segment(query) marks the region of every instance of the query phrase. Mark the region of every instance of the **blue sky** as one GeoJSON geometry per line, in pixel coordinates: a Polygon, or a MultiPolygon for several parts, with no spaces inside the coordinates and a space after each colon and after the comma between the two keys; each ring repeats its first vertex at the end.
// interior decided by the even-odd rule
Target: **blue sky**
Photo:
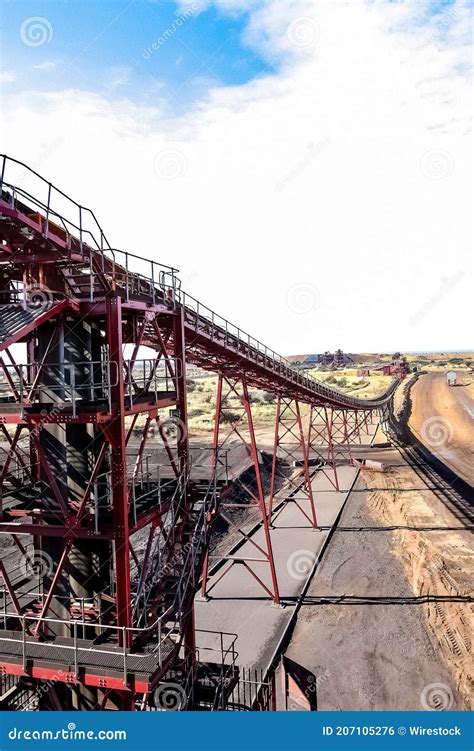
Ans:
{"type": "Polygon", "coordinates": [[[197,0],[206,10],[195,12],[173,32],[178,5],[174,2],[74,0],[5,0],[0,6],[2,116],[0,120],[1,150],[25,162],[81,202],[92,207],[115,246],[179,267],[185,290],[283,354],[338,348],[352,351],[463,349],[469,341],[472,291],[467,271],[473,256],[469,222],[472,200],[469,18],[469,0],[197,0]],[[123,200],[139,188],[141,219],[123,200]],[[33,26],[22,26],[42,16],[42,45],[36,45],[33,26]],[[364,325],[353,327],[347,314],[364,306],[364,325]],[[456,340],[447,310],[457,309],[456,340]],[[218,260],[234,258],[231,272],[218,260]]]}
{"type": "Polygon", "coordinates": [[[225,16],[213,7],[200,13],[190,0],[190,14],[185,19],[174,1],[128,0],[97,1],[37,0],[33,2],[4,2],[2,10],[1,39],[4,52],[3,67],[15,67],[18,83],[23,88],[40,88],[44,91],[69,87],[92,91],[117,98],[126,97],[138,102],[142,99],[150,104],[150,98],[165,99],[176,110],[193,102],[214,85],[241,85],[261,75],[274,72],[275,68],[242,41],[248,18],[245,12],[225,16]],[[38,46],[24,44],[20,34],[25,18],[46,18],[51,28],[49,41],[38,46]],[[181,14],[181,24],[176,25],[181,14]]]}
{"type": "MultiPolygon", "coordinates": [[[[183,19],[183,4],[171,0],[2,0],[0,14],[0,39],[3,52],[2,68],[15,68],[15,84],[17,89],[51,91],[69,88],[91,91],[112,99],[126,98],[138,104],[166,106],[173,114],[182,114],[216,86],[239,86],[267,74],[277,74],[289,56],[275,46],[273,59],[268,47],[260,55],[257,46],[246,43],[246,32],[252,12],[263,4],[263,0],[254,0],[246,5],[249,10],[233,10],[224,2],[209,3],[205,0],[189,0],[189,14],[183,19]],[[39,33],[47,33],[47,41],[42,44],[25,44],[21,29],[36,20],[42,28],[39,33]]],[[[412,33],[455,5],[455,0],[434,0],[417,4],[406,30],[412,33]]],[[[439,39],[444,38],[450,24],[441,24],[436,33],[439,39]]],[[[405,5],[407,0],[395,0],[394,5],[405,5]]],[[[247,4],[236,3],[241,8],[247,4]]]]}

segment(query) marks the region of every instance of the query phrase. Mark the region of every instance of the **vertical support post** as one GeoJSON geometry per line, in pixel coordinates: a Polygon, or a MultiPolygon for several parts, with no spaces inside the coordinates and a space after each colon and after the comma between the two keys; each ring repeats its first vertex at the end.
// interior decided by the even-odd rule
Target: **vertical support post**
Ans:
{"type": "Polygon", "coordinates": [[[177,406],[179,410],[181,425],[181,429],[178,433],[178,440],[177,447],[179,474],[187,480],[189,461],[189,448],[187,406],[186,369],[185,343],[184,326],[184,309],[180,306],[176,311],[173,322],[173,329],[174,353],[176,364],[175,378],[177,391],[177,406]]]}
{"type": "Polygon", "coordinates": [[[317,520],[310,474],[309,473],[309,467],[308,463],[309,455],[309,443],[306,447],[304,436],[300,408],[298,400],[295,400],[295,405],[298,429],[299,431],[301,449],[303,453],[303,464],[305,484],[309,498],[312,518],[312,524],[313,528],[317,528],[317,520]]]}
{"type": "Polygon", "coordinates": [[[329,419],[327,407],[324,407],[325,423],[326,430],[327,434],[328,448],[328,461],[332,464],[334,475],[334,482],[336,490],[339,491],[340,490],[339,486],[335,453],[334,447],[333,426],[333,410],[331,407],[331,415],[329,419]]]}
{"type": "Polygon", "coordinates": [[[359,414],[359,410],[355,410],[354,415],[354,433],[357,438],[360,445],[362,443],[361,432],[362,418],[359,414]]]}
{"type": "Polygon", "coordinates": [[[343,416],[343,431],[344,439],[346,443],[348,449],[349,461],[352,462],[352,457],[348,427],[348,410],[343,410],[342,414],[343,416]]]}
{"type": "Polygon", "coordinates": [[[283,454],[290,467],[293,462],[293,467],[302,466],[303,483],[300,475],[294,476],[290,475],[287,479],[287,484],[293,487],[293,491],[288,497],[289,501],[294,502],[313,528],[317,528],[317,520],[310,474],[309,469],[309,445],[306,445],[299,402],[295,399],[278,397],[275,424],[274,445],[269,510],[269,519],[271,524],[275,491],[276,466],[278,453],[283,454]],[[300,491],[306,495],[310,507],[308,512],[301,506],[297,495],[300,491]],[[298,450],[302,453],[302,463],[299,457],[298,450]]]}
{"type": "Polygon", "coordinates": [[[269,523],[259,465],[257,447],[248,390],[247,384],[245,378],[242,378],[244,409],[246,414],[250,439],[250,451],[255,470],[258,502],[260,509],[269,562],[273,589],[273,601],[275,605],[280,603],[279,592],[270,533],[269,523]]]}
{"type": "Polygon", "coordinates": [[[308,457],[312,451],[313,453],[322,460],[323,464],[319,471],[323,473],[336,490],[339,491],[339,487],[335,446],[335,434],[334,411],[333,407],[319,406],[316,409],[314,405],[311,408],[308,432],[308,457]],[[333,480],[328,468],[324,467],[327,464],[332,468],[333,480]]]}
{"type": "MultiPolygon", "coordinates": [[[[175,366],[175,379],[177,394],[177,406],[179,411],[180,427],[178,431],[177,442],[178,476],[177,480],[181,485],[181,502],[186,520],[189,512],[188,505],[189,457],[189,443],[188,428],[186,370],[186,354],[184,320],[184,310],[183,306],[177,306],[173,320],[173,335],[175,366]]],[[[183,645],[185,652],[185,659],[194,660],[196,648],[194,617],[194,605],[186,615],[186,621],[183,625],[183,645]]]]}
{"type": "MultiPolygon", "coordinates": [[[[223,383],[223,379],[222,372],[218,372],[218,377],[216,397],[216,405],[214,426],[213,439],[213,468],[214,480],[215,482],[217,472],[218,454],[219,439],[220,419],[222,401],[223,383]]],[[[206,552],[203,567],[201,589],[201,597],[206,600],[207,597],[207,584],[209,564],[209,552],[207,548],[206,552]]],[[[207,516],[207,524],[210,526],[216,513],[217,509],[207,516]]]]}
{"type": "Polygon", "coordinates": [[[114,410],[114,416],[107,427],[107,434],[112,445],[111,460],[111,474],[114,532],[114,549],[116,580],[117,625],[121,630],[126,647],[131,645],[131,633],[128,629],[132,626],[130,571],[129,548],[128,495],[126,469],[126,439],[124,417],[124,389],[122,332],[121,297],[115,296],[107,298],[106,305],[108,353],[110,361],[115,363],[117,370],[117,377],[110,387],[111,391],[111,400],[114,410]]]}
{"type": "Polygon", "coordinates": [[[276,468],[278,458],[277,454],[279,442],[279,427],[281,408],[281,397],[278,395],[275,423],[275,429],[272,464],[270,492],[268,516],[270,524],[273,510],[275,488],[276,468]]]}

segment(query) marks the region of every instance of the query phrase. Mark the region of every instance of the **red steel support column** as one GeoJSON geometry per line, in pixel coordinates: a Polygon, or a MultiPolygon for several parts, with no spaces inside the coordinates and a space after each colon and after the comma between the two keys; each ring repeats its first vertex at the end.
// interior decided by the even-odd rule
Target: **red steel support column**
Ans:
{"type": "MultiPolygon", "coordinates": [[[[245,540],[256,548],[263,557],[258,562],[269,564],[270,570],[271,590],[251,566],[257,559],[233,556],[229,565],[212,585],[213,587],[225,576],[235,563],[242,564],[277,605],[280,601],[278,585],[269,526],[269,521],[260,469],[258,452],[254,428],[248,387],[244,376],[240,375],[234,378],[227,378],[220,372],[219,377],[214,432],[214,444],[215,460],[218,461],[218,451],[224,445],[231,435],[236,435],[246,446],[255,473],[256,487],[255,493],[251,490],[237,477],[234,481],[240,484],[246,493],[251,496],[254,504],[245,505],[246,509],[252,506],[257,507],[262,524],[265,541],[265,545],[259,545],[239,527],[235,527],[245,540]],[[234,399],[229,411],[240,412],[236,421],[229,421],[224,410],[224,404],[229,408],[229,399],[234,399]],[[220,434],[220,422],[227,423],[229,429],[223,440],[220,434]],[[245,422],[248,433],[248,440],[243,436],[245,422]],[[227,393],[223,394],[223,382],[229,389],[227,393]],[[241,394],[238,389],[239,384],[242,388],[241,394]]],[[[204,570],[201,593],[205,596],[206,590],[207,568],[204,570]]],[[[237,504],[224,502],[221,507],[233,507],[237,504]]]]}
{"type": "Polygon", "coordinates": [[[280,601],[278,585],[269,526],[268,516],[265,501],[263,487],[261,479],[256,440],[255,435],[247,384],[245,378],[242,378],[244,405],[247,418],[250,440],[250,447],[251,455],[255,470],[257,487],[258,501],[260,508],[271,574],[273,590],[273,602],[278,605],[280,601]]]}
{"type": "Polygon", "coordinates": [[[323,466],[318,471],[322,471],[329,481],[338,492],[339,487],[336,458],[333,413],[333,409],[326,407],[318,407],[312,406],[311,408],[308,431],[308,457],[312,452],[324,462],[323,466]],[[325,466],[327,463],[332,469],[332,473],[335,479],[332,479],[331,474],[325,466]]]}
{"type": "MultiPolygon", "coordinates": [[[[111,476],[113,500],[114,546],[116,585],[117,626],[130,629],[132,625],[129,538],[129,519],[126,456],[126,439],[124,417],[124,394],[121,299],[116,296],[107,298],[106,306],[107,326],[107,338],[109,349],[109,360],[117,370],[117,377],[111,381],[117,385],[111,386],[111,400],[115,410],[115,416],[107,426],[107,436],[112,444],[111,461],[111,476]]],[[[131,633],[126,631],[125,643],[128,647],[131,642],[131,633]]]]}
{"type": "Polygon", "coordinates": [[[278,458],[277,454],[279,442],[279,427],[281,407],[281,400],[278,396],[275,423],[275,430],[272,465],[271,477],[270,492],[268,517],[271,524],[271,517],[272,517],[276,475],[276,467],[278,458]]]}
{"type": "Polygon", "coordinates": [[[175,380],[177,388],[177,406],[179,410],[180,424],[181,430],[178,431],[178,441],[177,446],[180,474],[187,483],[189,466],[189,444],[188,431],[187,408],[186,369],[185,339],[184,330],[184,311],[181,306],[175,316],[173,323],[174,354],[176,359],[176,367],[175,380]]]}
{"type": "Polygon", "coordinates": [[[312,519],[312,524],[313,528],[317,528],[317,519],[312,488],[308,462],[309,458],[309,446],[306,446],[305,442],[302,422],[300,408],[298,400],[295,400],[295,404],[297,419],[297,423],[300,436],[300,444],[303,455],[304,469],[305,483],[310,502],[310,506],[312,519]]]}
{"type": "Polygon", "coordinates": [[[289,500],[293,501],[308,520],[313,528],[317,528],[317,519],[309,469],[309,448],[306,444],[304,434],[299,401],[295,399],[285,399],[279,396],[277,402],[275,431],[270,494],[269,509],[269,520],[271,521],[275,491],[276,468],[278,449],[282,451],[290,461],[299,462],[293,466],[299,466],[300,462],[297,448],[301,452],[304,483],[301,485],[301,474],[297,479],[289,477],[289,484],[293,486],[294,490],[300,490],[305,493],[309,502],[309,509],[308,514],[299,504],[294,492],[289,500]]]}
{"type": "Polygon", "coordinates": [[[334,484],[337,491],[339,491],[339,484],[337,472],[337,468],[335,452],[334,448],[333,427],[333,409],[331,408],[330,418],[328,415],[328,411],[326,407],[324,407],[325,423],[327,433],[328,447],[328,461],[332,464],[334,475],[334,484]]]}
{"type": "MultiPolygon", "coordinates": [[[[177,395],[177,404],[180,422],[178,429],[177,443],[178,467],[179,472],[177,480],[181,484],[182,492],[181,498],[186,519],[189,513],[188,504],[189,458],[189,445],[187,407],[186,362],[186,350],[184,324],[184,309],[179,307],[173,320],[173,333],[174,353],[176,365],[175,376],[177,395]]],[[[183,625],[183,644],[185,652],[185,659],[194,660],[196,648],[194,617],[194,607],[192,603],[190,612],[185,615],[185,621],[183,625]]]]}
{"type": "MultiPolygon", "coordinates": [[[[214,426],[213,439],[213,470],[214,476],[217,471],[218,457],[219,435],[220,420],[223,386],[223,377],[221,372],[219,372],[218,377],[216,397],[216,405],[214,426]]],[[[207,549],[205,556],[203,567],[201,587],[201,597],[205,599],[207,598],[206,590],[207,584],[209,564],[209,550],[207,549]]],[[[215,514],[208,516],[207,522],[209,526],[212,524],[215,514]]]]}

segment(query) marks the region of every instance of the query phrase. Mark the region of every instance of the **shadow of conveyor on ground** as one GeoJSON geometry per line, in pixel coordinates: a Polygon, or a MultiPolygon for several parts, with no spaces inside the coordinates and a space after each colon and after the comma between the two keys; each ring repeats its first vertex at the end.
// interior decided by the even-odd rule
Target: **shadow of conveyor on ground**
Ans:
{"type": "Polygon", "coordinates": [[[422,373],[419,373],[409,385],[407,390],[402,408],[398,417],[394,415],[392,409],[389,419],[389,433],[392,440],[403,454],[409,466],[449,509],[463,525],[474,524],[474,488],[453,472],[421,442],[411,430],[408,424],[412,409],[411,388],[422,373]]]}

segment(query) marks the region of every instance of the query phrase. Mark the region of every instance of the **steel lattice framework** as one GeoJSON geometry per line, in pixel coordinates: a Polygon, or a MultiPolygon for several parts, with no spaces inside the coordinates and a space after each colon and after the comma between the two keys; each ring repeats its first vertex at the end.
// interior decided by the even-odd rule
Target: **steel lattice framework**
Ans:
{"type": "Polygon", "coordinates": [[[175,269],[111,247],[93,212],[77,203],[21,162],[2,156],[0,182],[0,425],[3,435],[1,470],[0,534],[9,541],[11,554],[0,561],[3,607],[0,617],[0,674],[13,680],[6,705],[17,706],[34,695],[40,708],[150,708],[156,689],[167,676],[185,686],[189,707],[214,691],[212,701],[221,707],[236,678],[233,643],[222,649],[225,660],[210,658],[205,665],[197,661],[193,601],[199,586],[206,593],[209,539],[214,521],[230,502],[231,488],[242,481],[225,467],[226,441],[236,435],[246,446],[255,481],[252,488],[242,485],[261,518],[266,544],[257,547],[258,559],[231,559],[228,566],[240,563],[258,580],[274,603],[280,602],[270,535],[277,463],[284,460],[301,469],[299,484],[310,503],[305,523],[317,527],[317,503],[311,488],[310,467],[321,469],[338,489],[337,464],[350,456],[350,445],[376,411],[385,413],[398,381],[380,398],[361,401],[323,385],[183,291],[175,269]],[[206,462],[196,462],[189,445],[186,368],[190,364],[218,374],[214,436],[206,462]],[[258,387],[277,396],[275,439],[269,500],[263,486],[249,390],[258,387]],[[270,567],[271,590],[262,582],[258,565],[270,567]],[[303,426],[301,404],[311,407],[307,434],[303,426]],[[152,348],[155,357],[141,359],[142,347],[152,348]]]}

